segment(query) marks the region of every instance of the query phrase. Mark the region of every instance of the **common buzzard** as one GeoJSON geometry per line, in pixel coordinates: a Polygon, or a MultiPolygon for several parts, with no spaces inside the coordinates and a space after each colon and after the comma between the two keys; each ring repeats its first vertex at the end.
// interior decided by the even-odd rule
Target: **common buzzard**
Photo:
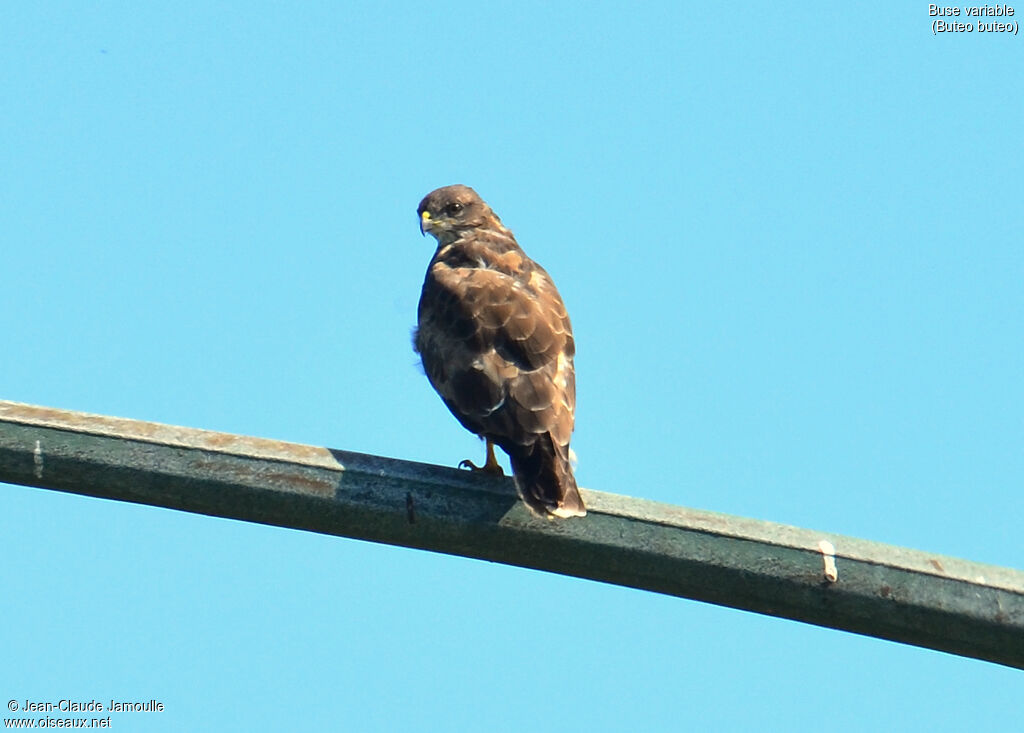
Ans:
{"type": "Polygon", "coordinates": [[[548,273],[523,252],[513,235],[474,190],[461,184],[433,190],[418,206],[421,231],[437,238],[437,247],[427,271],[418,308],[418,326],[413,341],[430,382],[462,426],[486,440],[486,463],[480,468],[465,460],[460,465],[501,474],[494,452],[494,444],[509,454],[517,488],[523,500],[536,513],[560,518],[586,515],[568,456],[575,409],[574,341],[567,311],[548,273]]]}

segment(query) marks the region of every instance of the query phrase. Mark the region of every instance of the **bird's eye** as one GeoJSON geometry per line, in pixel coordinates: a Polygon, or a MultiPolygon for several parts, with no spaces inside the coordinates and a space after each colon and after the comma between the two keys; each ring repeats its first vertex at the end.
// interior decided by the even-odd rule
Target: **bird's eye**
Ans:
{"type": "Polygon", "coordinates": [[[453,202],[447,206],[445,210],[448,215],[454,216],[460,213],[464,208],[462,204],[457,202],[453,202]]]}

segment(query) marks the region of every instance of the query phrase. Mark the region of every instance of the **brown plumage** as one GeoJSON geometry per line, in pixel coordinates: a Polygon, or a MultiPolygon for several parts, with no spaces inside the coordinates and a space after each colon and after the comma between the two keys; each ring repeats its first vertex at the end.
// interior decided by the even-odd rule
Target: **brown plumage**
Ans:
{"type": "Polygon", "coordinates": [[[482,470],[501,472],[492,452],[494,443],[509,454],[517,487],[525,503],[536,513],[561,517],[586,515],[568,457],[575,410],[574,340],[567,310],[548,273],[525,254],[511,233],[472,188],[456,184],[430,192],[418,206],[422,232],[432,234],[439,243],[428,268],[418,308],[418,327],[413,341],[430,382],[464,428],[487,440],[487,460],[482,470]]]}

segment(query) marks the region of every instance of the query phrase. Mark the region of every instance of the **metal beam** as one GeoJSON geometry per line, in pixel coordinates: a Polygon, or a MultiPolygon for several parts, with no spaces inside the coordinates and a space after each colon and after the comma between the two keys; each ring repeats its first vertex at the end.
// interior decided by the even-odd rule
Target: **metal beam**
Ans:
{"type": "Polygon", "coordinates": [[[510,479],[344,451],[0,401],[0,481],[337,535],[512,564],[700,600],[1024,668],[1024,572],[831,534],[674,506],[595,491],[582,491],[589,511],[587,518],[551,521],[532,516],[517,499],[510,479]]]}

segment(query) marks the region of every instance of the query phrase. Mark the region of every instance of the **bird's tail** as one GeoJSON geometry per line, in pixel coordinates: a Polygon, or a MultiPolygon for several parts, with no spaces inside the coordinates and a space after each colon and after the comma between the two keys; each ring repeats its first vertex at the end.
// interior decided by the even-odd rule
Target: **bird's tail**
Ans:
{"type": "Polygon", "coordinates": [[[586,510],[576,484],[569,458],[569,449],[554,442],[550,434],[544,434],[531,446],[517,446],[509,454],[517,488],[524,501],[535,513],[563,518],[586,515],[586,510]]]}

